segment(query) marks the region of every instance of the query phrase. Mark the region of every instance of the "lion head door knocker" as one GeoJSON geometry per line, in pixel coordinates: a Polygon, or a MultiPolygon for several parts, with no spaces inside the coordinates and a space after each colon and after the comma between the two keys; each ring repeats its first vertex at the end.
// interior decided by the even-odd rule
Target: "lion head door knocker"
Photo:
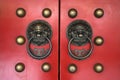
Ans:
{"type": "Polygon", "coordinates": [[[43,59],[50,55],[51,49],[52,49],[52,45],[51,41],[52,33],[51,27],[49,23],[43,20],[38,20],[34,21],[28,25],[27,32],[26,34],[28,39],[27,48],[28,54],[32,57],[36,59],[43,59]]]}
{"type": "Polygon", "coordinates": [[[91,39],[92,37],[92,31],[91,26],[88,24],[89,23],[83,20],[76,20],[72,22],[68,25],[67,30],[67,35],[69,42],[68,43],[68,47],[69,55],[74,58],[80,60],[85,59],[90,56],[90,55],[93,50],[93,44],[91,39]],[[73,48],[75,49],[72,49],[73,48]]]}

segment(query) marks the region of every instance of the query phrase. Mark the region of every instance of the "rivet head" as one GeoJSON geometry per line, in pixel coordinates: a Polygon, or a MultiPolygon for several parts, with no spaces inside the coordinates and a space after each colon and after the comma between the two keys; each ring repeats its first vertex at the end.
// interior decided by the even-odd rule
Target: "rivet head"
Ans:
{"type": "Polygon", "coordinates": [[[23,72],[25,68],[25,65],[22,63],[17,63],[15,67],[15,70],[18,72],[23,72]]]}
{"type": "Polygon", "coordinates": [[[104,13],[103,9],[98,8],[98,9],[95,10],[94,14],[96,18],[101,18],[104,14],[104,13]]]}
{"type": "Polygon", "coordinates": [[[42,15],[46,18],[50,17],[52,13],[52,12],[49,8],[45,8],[42,12],[42,15]]]}
{"type": "Polygon", "coordinates": [[[94,65],[94,71],[98,73],[99,73],[103,72],[103,68],[104,69],[102,64],[98,63],[94,65]]]}
{"type": "Polygon", "coordinates": [[[77,66],[74,64],[70,64],[68,67],[68,71],[71,73],[75,73],[77,70],[77,66]]]}
{"type": "Polygon", "coordinates": [[[25,42],[25,38],[22,36],[18,36],[16,39],[16,43],[20,45],[23,45],[25,42]]]}
{"type": "Polygon", "coordinates": [[[99,36],[94,39],[94,43],[99,46],[103,44],[104,43],[104,39],[101,37],[99,36]]]}
{"type": "Polygon", "coordinates": [[[19,17],[24,17],[26,15],[26,11],[22,8],[18,8],[16,11],[16,15],[19,17]]]}
{"type": "Polygon", "coordinates": [[[49,72],[51,68],[50,64],[48,63],[44,63],[42,66],[42,70],[45,72],[49,72]]]}
{"type": "Polygon", "coordinates": [[[71,18],[75,18],[77,15],[77,10],[72,8],[72,10],[71,8],[68,12],[68,16],[71,18]]]}

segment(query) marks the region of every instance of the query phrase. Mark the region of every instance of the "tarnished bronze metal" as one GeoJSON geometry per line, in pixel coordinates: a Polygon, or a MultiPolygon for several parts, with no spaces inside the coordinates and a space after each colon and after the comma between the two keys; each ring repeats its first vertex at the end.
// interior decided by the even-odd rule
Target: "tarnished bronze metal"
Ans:
{"type": "Polygon", "coordinates": [[[68,16],[71,18],[75,18],[77,15],[77,10],[73,8],[68,11],[68,16]]]}
{"type": "Polygon", "coordinates": [[[41,32],[43,29],[41,24],[37,24],[35,27],[35,31],[37,32],[41,32]]]}
{"type": "Polygon", "coordinates": [[[18,72],[23,72],[25,68],[25,65],[22,63],[17,63],[15,67],[15,70],[18,72]]]}
{"type": "Polygon", "coordinates": [[[50,64],[48,63],[43,63],[42,67],[41,67],[44,72],[49,72],[51,68],[50,64]]]}
{"type": "Polygon", "coordinates": [[[93,34],[92,27],[91,26],[87,21],[78,19],[73,21],[68,25],[67,29],[66,34],[69,40],[72,40],[70,39],[74,38],[72,42],[72,44],[79,46],[85,45],[85,44],[89,43],[89,39],[88,41],[87,37],[91,39],[93,34]]]}
{"type": "Polygon", "coordinates": [[[94,11],[94,15],[96,18],[100,18],[103,17],[104,13],[103,9],[99,8],[94,11]]]}
{"type": "Polygon", "coordinates": [[[49,8],[45,8],[42,12],[42,15],[46,18],[50,17],[52,13],[52,12],[49,8]]]}
{"type": "Polygon", "coordinates": [[[25,42],[26,41],[24,37],[22,36],[18,36],[16,39],[16,43],[20,45],[23,45],[25,42]]]}
{"type": "Polygon", "coordinates": [[[24,17],[26,15],[26,11],[22,8],[18,8],[16,11],[16,15],[19,17],[24,17]]]}
{"type": "Polygon", "coordinates": [[[32,22],[31,22],[28,26],[26,34],[27,35],[27,39],[30,40],[32,38],[34,39],[31,40],[31,44],[32,43],[39,46],[41,45],[48,44],[49,43],[47,39],[44,38],[47,37],[48,37],[49,41],[52,37],[52,30],[51,25],[47,22],[43,20],[36,20],[32,22]],[[38,39],[39,37],[39,41],[38,39]],[[40,38],[41,38],[41,39],[40,40],[40,38]]]}
{"type": "Polygon", "coordinates": [[[103,44],[104,43],[104,39],[102,37],[98,36],[94,39],[94,43],[99,46],[103,44]]]}
{"type": "Polygon", "coordinates": [[[94,65],[94,71],[98,73],[99,73],[103,72],[104,68],[102,64],[98,63],[94,65]]]}
{"type": "Polygon", "coordinates": [[[68,71],[71,73],[75,73],[77,70],[77,66],[74,64],[70,64],[68,67],[68,71]]]}

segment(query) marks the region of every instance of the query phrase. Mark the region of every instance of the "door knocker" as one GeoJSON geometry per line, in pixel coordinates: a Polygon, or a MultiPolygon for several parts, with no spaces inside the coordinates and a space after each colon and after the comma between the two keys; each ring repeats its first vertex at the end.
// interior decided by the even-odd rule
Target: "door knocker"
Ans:
{"type": "Polygon", "coordinates": [[[89,57],[93,50],[93,45],[94,47],[92,40],[91,41],[92,35],[92,31],[91,26],[88,24],[89,23],[83,20],[76,20],[71,23],[69,25],[67,29],[67,36],[69,40],[68,45],[68,47],[69,55],[74,58],[79,60],[86,59],[88,57],[89,57]],[[89,51],[88,49],[83,49],[85,48],[81,49],[77,49],[71,50],[71,45],[78,46],[76,47],[81,47],[89,43],[90,45],[89,51]]]}
{"type": "Polygon", "coordinates": [[[51,27],[48,22],[41,20],[35,20],[37,21],[32,21],[34,22],[30,23],[27,29],[27,33],[26,34],[28,39],[27,48],[28,54],[32,57],[36,59],[43,59],[50,55],[50,53],[52,49],[52,45],[51,41],[52,33],[51,27]],[[31,49],[31,45],[35,46],[35,48],[33,49],[31,49]],[[49,43],[49,48],[46,49],[46,44],[48,46],[49,43]]]}

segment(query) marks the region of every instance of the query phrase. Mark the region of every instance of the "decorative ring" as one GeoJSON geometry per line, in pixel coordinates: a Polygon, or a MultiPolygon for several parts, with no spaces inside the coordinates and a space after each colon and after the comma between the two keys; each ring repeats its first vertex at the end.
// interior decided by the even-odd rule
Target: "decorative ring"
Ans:
{"type": "Polygon", "coordinates": [[[29,39],[27,45],[27,51],[29,55],[33,58],[41,60],[39,59],[43,59],[49,56],[52,49],[52,44],[49,38],[45,37],[45,38],[49,43],[49,49],[45,55],[43,56],[39,56],[35,55],[33,51],[31,50],[30,45],[31,44],[33,39],[35,38],[33,37],[29,39]]]}
{"type": "Polygon", "coordinates": [[[88,36],[86,36],[90,43],[90,47],[91,47],[86,56],[82,57],[84,56],[80,57],[79,55],[79,57],[74,55],[71,50],[70,46],[72,42],[75,38],[76,38],[78,37],[71,38],[68,44],[68,48],[69,54],[70,56],[76,59],[81,60],[85,59],[90,56],[93,50],[94,46],[94,45],[91,40],[88,36]]]}

